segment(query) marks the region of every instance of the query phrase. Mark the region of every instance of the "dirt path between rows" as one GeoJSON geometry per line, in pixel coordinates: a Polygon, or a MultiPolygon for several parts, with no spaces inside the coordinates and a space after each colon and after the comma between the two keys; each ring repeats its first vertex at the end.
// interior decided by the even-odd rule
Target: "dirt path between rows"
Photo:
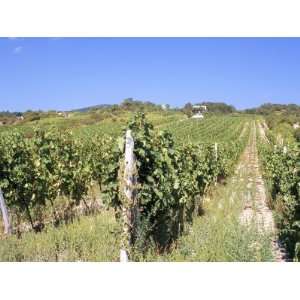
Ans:
{"type": "Polygon", "coordinates": [[[266,131],[267,127],[265,126],[268,126],[264,123],[260,123],[262,122],[258,121],[257,125],[260,137],[262,138],[264,142],[269,143],[269,141],[266,135],[265,129],[266,131]]]}
{"type": "MultiPolygon", "coordinates": [[[[276,229],[272,213],[267,204],[267,196],[266,189],[260,169],[256,142],[257,136],[257,129],[254,121],[251,125],[251,129],[249,141],[239,163],[235,173],[236,180],[246,180],[245,186],[244,197],[243,201],[244,205],[240,218],[240,222],[247,225],[254,224],[257,228],[259,232],[270,234],[272,241],[272,250],[275,261],[281,262],[282,261],[286,261],[286,253],[279,243],[276,234],[276,229]]],[[[266,137],[263,128],[259,123],[258,128],[258,132],[264,140],[266,137]]]]}

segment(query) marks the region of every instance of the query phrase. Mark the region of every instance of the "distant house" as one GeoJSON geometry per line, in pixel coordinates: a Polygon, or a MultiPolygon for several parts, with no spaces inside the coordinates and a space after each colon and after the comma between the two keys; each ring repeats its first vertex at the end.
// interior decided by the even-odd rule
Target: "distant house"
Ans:
{"type": "Polygon", "coordinates": [[[203,112],[206,111],[207,111],[207,107],[204,105],[194,105],[192,108],[193,116],[190,118],[199,119],[203,119],[204,117],[203,112]]]}
{"type": "Polygon", "coordinates": [[[70,115],[66,112],[60,112],[56,113],[60,116],[63,116],[64,118],[68,118],[69,116],[70,115]]]}
{"type": "Polygon", "coordinates": [[[296,129],[300,127],[299,123],[294,123],[293,126],[294,129],[296,129]]]}
{"type": "Polygon", "coordinates": [[[16,116],[17,120],[24,120],[24,117],[22,116],[17,116],[17,118],[16,116]]]}

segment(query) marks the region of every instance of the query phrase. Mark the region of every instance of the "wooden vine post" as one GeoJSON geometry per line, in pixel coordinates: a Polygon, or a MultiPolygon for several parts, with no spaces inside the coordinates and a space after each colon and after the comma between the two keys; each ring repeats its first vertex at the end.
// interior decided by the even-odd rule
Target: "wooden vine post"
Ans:
{"type": "Polygon", "coordinates": [[[134,141],[131,132],[132,131],[127,129],[125,139],[125,152],[124,171],[124,175],[123,180],[124,184],[122,187],[123,190],[122,205],[123,233],[122,238],[122,243],[120,253],[120,262],[128,262],[128,256],[132,242],[134,231],[135,233],[135,222],[137,206],[136,203],[136,186],[137,182],[136,171],[136,161],[134,153],[134,141]]]}
{"type": "Polygon", "coordinates": [[[12,233],[12,229],[8,212],[5,202],[5,201],[1,188],[0,189],[0,206],[3,219],[4,227],[4,233],[6,234],[10,234],[12,233]]]}

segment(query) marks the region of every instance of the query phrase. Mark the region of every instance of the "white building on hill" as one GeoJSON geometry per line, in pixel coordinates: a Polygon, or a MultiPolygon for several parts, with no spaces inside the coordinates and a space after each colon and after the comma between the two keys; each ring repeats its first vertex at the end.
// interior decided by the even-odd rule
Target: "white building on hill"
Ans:
{"type": "Polygon", "coordinates": [[[204,117],[203,112],[206,111],[207,111],[207,107],[204,105],[194,105],[192,109],[193,113],[193,116],[190,118],[199,119],[203,119],[204,117]]]}

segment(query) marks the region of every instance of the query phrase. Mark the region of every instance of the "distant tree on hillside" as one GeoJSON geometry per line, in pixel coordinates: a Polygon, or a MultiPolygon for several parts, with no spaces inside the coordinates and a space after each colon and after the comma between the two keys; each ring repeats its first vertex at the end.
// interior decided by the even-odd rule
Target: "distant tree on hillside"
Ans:
{"type": "Polygon", "coordinates": [[[256,108],[248,109],[245,110],[246,113],[252,113],[265,115],[274,114],[294,115],[299,118],[300,114],[300,106],[295,104],[286,104],[288,105],[282,104],[278,104],[266,103],[256,108]]]}
{"type": "Polygon", "coordinates": [[[219,113],[226,114],[236,112],[236,110],[234,106],[226,104],[227,103],[219,102],[202,102],[197,104],[198,105],[204,105],[207,107],[207,111],[210,112],[215,113],[219,113]]]}
{"type": "Polygon", "coordinates": [[[120,105],[121,109],[131,111],[143,111],[148,112],[146,111],[162,110],[162,107],[159,105],[157,105],[149,101],[145,101],[135,100],[132,98],[127,98],[123,100],[120,105]]]}
{"type": "Polygon", "coordinates": [[[193,105],[189,102],[187,103],[186,103],[181,111],[186,115],[189,117],[191,117],[193,113],[192,111],[193,105]]]}
{"type": "Polygon", "coordinates": [[[36,121],[41,119],[41,113],[39,112],[35,112],[33,111],[29,110],[24,113],[24,117],[26,121],[36,121]]]}

